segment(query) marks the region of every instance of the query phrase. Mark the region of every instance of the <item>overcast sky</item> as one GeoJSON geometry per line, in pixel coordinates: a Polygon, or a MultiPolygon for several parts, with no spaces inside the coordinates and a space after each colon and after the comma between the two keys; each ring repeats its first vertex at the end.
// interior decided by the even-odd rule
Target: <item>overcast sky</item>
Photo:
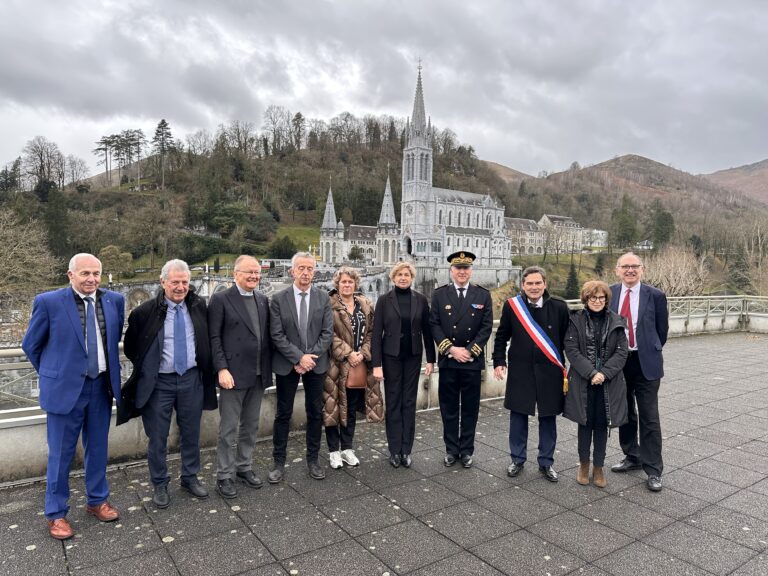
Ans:
{"type": "Polygon", "coordinates": [[[411,115],[418,61],[422,60],[426,112],[439,128],[453,128],[461,142],[474,145],[478,156],[533,175],[566,169],[574,160],[585,166],[632,152],[693,173],[705,173],[768,159],[768,5],[762,0],[525,1],[497,0],[202,1],[198,0],[3,0],[0,16],[0,166],[16,158],[30,138],[40,134],[57,143],[64,154],[83,156],[95,170],[94,142],[104,135],[139,127],[151,138],[158,121],[166,117],[176,138],[234,120],[251,121],[261,129],[265,107],[275,103],[307,117],[328,119],[346,110],[359,117],[368,114],[411,115]]]}

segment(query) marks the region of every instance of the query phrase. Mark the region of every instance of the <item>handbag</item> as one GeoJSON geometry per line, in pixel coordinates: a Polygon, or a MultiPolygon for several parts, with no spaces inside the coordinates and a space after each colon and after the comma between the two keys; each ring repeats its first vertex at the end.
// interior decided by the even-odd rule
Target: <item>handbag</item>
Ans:
{"type": "Polygon", "coordinates": [[[365,361],[361,361],[354,367],[350,365],[349,368],[345,385],[348,388],[367,388],[367,381],[368,373],[367,366],[365,361]]]}

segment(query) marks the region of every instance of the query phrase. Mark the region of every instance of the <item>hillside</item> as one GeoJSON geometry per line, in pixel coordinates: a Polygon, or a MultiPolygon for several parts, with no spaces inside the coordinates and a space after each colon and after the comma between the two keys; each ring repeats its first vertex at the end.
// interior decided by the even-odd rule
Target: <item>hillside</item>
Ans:
{"type": "Polygon", "coordinates": [[[704,178],[720,186],[741,192],[750,197],[763,203],[768,204],[768,159],[759,162],[735,168],[718,171],[711,174],[702,175],[704,178]]]}
{"type": "Polygon", "coordinates": [[[507,184],[516,184],[525,179],[532,178],[532,176],[492,161],[484,161],[480,161],[485,165],[495,174],[507,184]]]}

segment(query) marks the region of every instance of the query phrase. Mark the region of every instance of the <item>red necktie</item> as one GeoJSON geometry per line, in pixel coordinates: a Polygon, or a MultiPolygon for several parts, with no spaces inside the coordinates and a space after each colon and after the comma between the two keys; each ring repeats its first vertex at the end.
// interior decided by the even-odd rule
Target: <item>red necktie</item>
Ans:
{"type": "Polygon", "coordinates": [[[627,319],[628,330],[629,348],[635,348],[635,340],[630,300],[631,290],[627,289],[620,313],[620,315],[627,319]]]}

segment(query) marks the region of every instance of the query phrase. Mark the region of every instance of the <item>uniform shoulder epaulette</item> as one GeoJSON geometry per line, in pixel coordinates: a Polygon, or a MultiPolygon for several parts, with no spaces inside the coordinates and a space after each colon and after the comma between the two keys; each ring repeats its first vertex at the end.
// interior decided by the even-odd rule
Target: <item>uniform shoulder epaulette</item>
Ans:
{"type": "Polygon", "coordinates": [[[477,288],[481,289],[487,292],[489,292],[489,290],[485,287],[478,284],[473,284],[471,285],[477,288]]]}

